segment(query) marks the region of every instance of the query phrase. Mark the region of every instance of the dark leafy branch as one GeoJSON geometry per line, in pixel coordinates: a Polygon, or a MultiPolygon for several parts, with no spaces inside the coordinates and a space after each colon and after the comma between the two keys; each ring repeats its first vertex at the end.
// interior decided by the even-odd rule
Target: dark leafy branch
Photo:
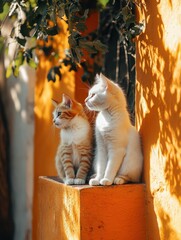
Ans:
{"type": "MultiPolygon", "coordinates": [[[[58,22],[59,20],[66,22],[69,33],[68,41],[69,45],[69,49],[66,50],[65,58],[61,60],[58,66],[51,68],[47,76],[48,80],[52,80],[55,81],[57,75],[61,78],[61,66],[62,64],[70,66],[70,71],[76,71],[79,64],[81,64],[84,69],[83,81],[89,79],[92,77],[94,71],[100,71],[101,64],[96,64],[98,58],[108,50],[106,41],[106,37],[103,41],[98,31],[87,36],[81,34],[87,29],[86,22],[90,11],[91,1],[67,0],[0,0],[0,14],[3,14],[1,28],[5,25],[7,18],[10,18],[16,21],[11,32],[11,37],[16,41],[18,46],[15,57],[11,64],[7,70],[7,77],[12,73],[17,77],[19,73],[19,67],[26,62],[35,69],[37,65],[33,57],[33,50],[37,48],[42,48],[46,56],[54,50],[50,47],[46,47],[46,43],[43,47],[37,45],[29,49],[27,47],[27,42],[29,38],[41,39],[46,42],[47,42],[50,36],[55,36],[61,32],[58,22]],[[84,51],[88,52],[95,61],[94,66],[90,66],[88,62],[83,61],[84,51]]],[[[114,5],[116,1],[109,1],[101,0],[93,5],[99,10],[103,12],[109,11],[106,26],[115,26],[120,36],[120,42],[124,42],[125,45],[128,42],[132,42],[132,38],[141,33],[142,28],[142,24],[135,22],[135,16],[134,11],[135,1],[131,0],[122,1],[120,8],[115,11],[114,5]]]]}

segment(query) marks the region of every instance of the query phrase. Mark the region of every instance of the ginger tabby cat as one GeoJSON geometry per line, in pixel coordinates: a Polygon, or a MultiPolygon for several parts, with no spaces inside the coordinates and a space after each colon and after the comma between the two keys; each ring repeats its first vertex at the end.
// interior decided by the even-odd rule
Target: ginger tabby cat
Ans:
{"type": "Polygon", "coordinates": [[[54,124],[57,128],[61,129],[60,134],[61,142],[58,148],[57,153],[55,158],[56,166],[57,171],[59,176],[64,182],[64,183],[69,185],[74,184],[85,184],[87,175],[89,170],[91,166],[92,152],[92,130],[89,122],[85,113],[82,105],[76,101],[67,96],[68,95],[63,94],[63,98],[61,104],[52,99],[52,101],[55,107],[53,114],[53,120],[54,124]]]}

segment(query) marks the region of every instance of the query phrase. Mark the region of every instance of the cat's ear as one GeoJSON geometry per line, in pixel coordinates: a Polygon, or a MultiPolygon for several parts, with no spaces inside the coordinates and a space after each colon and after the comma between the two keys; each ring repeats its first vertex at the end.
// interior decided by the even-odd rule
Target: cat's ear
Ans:
{"type": "Polygon", "coordinates": [[[107,78],[101,73],[100,73],[99,77],[99,81],[104,87],[105,85],[106,90],[107,89],[109,82],[108,78],[107,78]]]}
{"type": "Polygon", "coordinates": [[[70,97],[65,94],[62,95],[63,99],[62,100],[66,108],[68,108],[68,109],[72,107],[72,101],[70,97]]]}
{"type": "Polygon", "coordinates": [[[100,74],[97,73],[95,77],[96,82],[98,82],[100,78],[100,74]]]}
{"type": "Polygon", "coordinates": [[[54,107],[57,107],[58,103],[56,100],[52,99],[51,100],[54,107]]]}

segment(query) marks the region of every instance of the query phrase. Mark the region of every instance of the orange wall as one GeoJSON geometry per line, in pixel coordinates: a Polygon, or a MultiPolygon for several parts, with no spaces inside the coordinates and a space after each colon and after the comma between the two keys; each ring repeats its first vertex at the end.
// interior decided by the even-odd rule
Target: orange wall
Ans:
{"type": "Polygon", "coordinates": [[[146,183],[147,191],[147,231],[149,240],[177,240],[181,239],[181,145],[181,4],[180,0],[166,0],[156,1],[145,1],[142,11],[140,13],[140,19],[144,20],[146,25],[145,30],[138,39],[137,44],[137,62],[136,107],[136,113],[137,126],[140,131],[143,143],[144,157],[144,179],[146,183]]]}
{"type": "MultiPolygon", "coordinates": [[[[63,92],[67,94],[81,102],[83,102],[87,94],[88,87],[82,83],[81,76],[82,69],[77,73],[73,72],[69,72],[67,68],[65,67],[61,69],[63,77],[61,81],[57,80],[55,83],[47,81],[46,77],[49,69],[57,63],[55,61],[49,58],[44,57],[43,53],[40,50],[38,53],[40,61],[39,66],[37,72],[37,76],[35,92],[35,119],[34,154],[34,189],[33,212],[33,240],[37,240],[37,229],[38,221],[37,223],[38,199],[38,176],[53,176],[57,175],[54,160],[56,152],[57,147],[60,140],[59,137],[59,130],[54,128],[52,122],[52,115],[53,107],[51,102],[51,98],[56,100],[61,101],[61,97],[63,92]]],[[[65,49],[68,48],[68,41],[67,43],[68,36],[67,25],[63,23],[60,23],[62,29],[62,33],[58,36],[56,36],[47,44],[52,44],[54,48],[58,50],[60,55],[63,57],[65,49]]],[[[89,18],[87,22],[88,24],[88,31],[93,31],[97,27],[98,21],[98,15],[94,12],[89,18]]]]}

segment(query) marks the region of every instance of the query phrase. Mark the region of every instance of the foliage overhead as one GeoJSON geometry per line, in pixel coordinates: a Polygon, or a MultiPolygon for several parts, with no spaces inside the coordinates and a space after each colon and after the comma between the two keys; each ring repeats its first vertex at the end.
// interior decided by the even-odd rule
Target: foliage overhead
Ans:
{"type": "MultiPolygon", "coordinates": [[[[5,26],[6,21],[10,18],[15,21],[10,35],[17,43],[17,50],[13,61],[7,70],[7,77],[12,73],[17,77],[19,73],[19,67],[26,61],[31,67],[36,68],[36,63],[33,57],[33,50],[42,47],[37,45],[30,48],[27,47],[27,42],[29,38],[41,39],[47,42],[49,36],[57,35],[61,30],[59,27],[58,21],[64,21],[67,25],[69,33],[68,41],[69,45],[69,49],[66,52],[65,58],[56,66],[49,70],[48,80],[56,81],[56,74],[61,78],[61,64],[70,65],[70,70],[76,70],[77,66],[81,64],[85,71],[89,72],[87,64],[83,60],[84,51],[88,52],[93,57],[102,53],[104,53],[108,50],[106,44],[99,40],[100,38],[98,31],[87,36],[82,34],[86,29],[86,20],[89,14],[91,6],[90,1],[68,0],[0,0],[0,9],[1,29],[5,26]]],[[[132,41],[132,39],[141,32],[143,25],[135,22],[135,17],[133,9],[134,9],[135,1],[131,0],[124,0],[123,3],[117,11],[112,11],[107,22],[116,26],[117,30],[120,34],[120,42],[132,41]]],[[[96,2],[97,9],[103,11],[113,9],[115,1],[100,0],[99,2],[96,2]]],[[[48,50],[44,48],[43,50],[48,50]]]]}

